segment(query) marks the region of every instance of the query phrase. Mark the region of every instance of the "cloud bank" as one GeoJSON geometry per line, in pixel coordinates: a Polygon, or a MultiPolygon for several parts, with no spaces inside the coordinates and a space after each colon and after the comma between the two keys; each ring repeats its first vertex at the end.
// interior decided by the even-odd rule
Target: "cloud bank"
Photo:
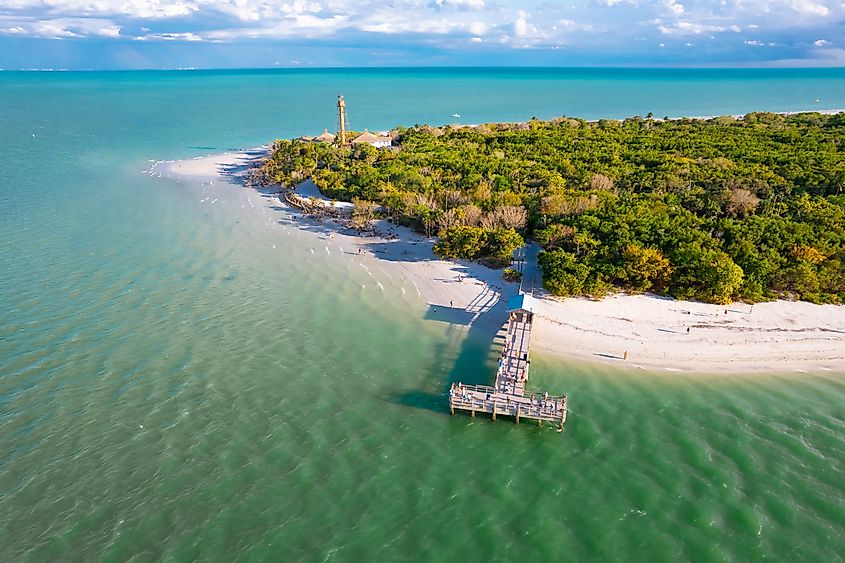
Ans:
{"type": "MultiPolygon", "coordinates": [[[[281,2],[263,0],[6,0],[0,6],[0,47],[27,39],[35,46],[57,41],[70,43],[98,40],[100,45],[143,50],[143,45],[162,43],[182,45],[183,54],[204,44],[238,46],[239,53],[258,52],[257,44],[270,45],[280,65],[349,63],[356,58],[360,64],[418,64],[428,59],[435,64],[495,64],[503,59],[521,64],[633,64],[698,65],[741,64],[778,65],[804,61],[808,67],[845,65],[845,2],[837,0],[585,0],[574,4],[509,0],[297,0],[281,2]],[[307,60],[303,61],[283,58],[287,50],[307,60]]],[[[55,45],[43,48],[55,53],[55,45]]]]}

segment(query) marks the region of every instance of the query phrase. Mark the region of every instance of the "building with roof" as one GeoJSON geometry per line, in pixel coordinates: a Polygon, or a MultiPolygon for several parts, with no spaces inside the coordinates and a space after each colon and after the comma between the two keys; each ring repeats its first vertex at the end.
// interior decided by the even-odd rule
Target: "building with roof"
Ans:
{"type": "Polygon", "coordinates": [[[378,136],[371,133],[365,129],[366,130],[350,142],[352,145],[369,144],[377,148],[384,148],[392,146],[392,138],[388,136],[378,136]]]}
{"type": "Polygon", "coordinates": [[[299,137],[299,140],[305,142],[316,142],[331,143],[335,140],[335,136],[333,134],[329,133],[327,129],[324,129],[323,133],[317,136],[303,136],[299,137]]]}

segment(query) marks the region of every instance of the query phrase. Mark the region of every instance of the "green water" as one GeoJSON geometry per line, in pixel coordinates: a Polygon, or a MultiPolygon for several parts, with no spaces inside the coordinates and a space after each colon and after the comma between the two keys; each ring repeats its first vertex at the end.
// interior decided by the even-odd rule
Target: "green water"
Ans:
{"type": "MultiPolygon", "coordinates": [[[[367,92],[372,76],[336,75],[217,74],[190,76],[151,73],[39,76],[0,73],[0,534],[1,561],[152,561],[156,560],[413,561],[842,561],[845,550],[845,376],[831,372],[709,377],[616,370],[534,355],[531,384],[570,395],[570,415],[565,430],[447,414],[445,392],[450,381],[487,382],[495,369],[491,330],[439,323],[403,281],[368,261],[370,271],[313,232],[296,228],[266,206],[259,193],[219,183],[181,182],[142,174],[151,159],[191,156],[298,134],[330,113],[340,81],[352,91],[367,92]]],[[[483,76],[498,97],[478,109],[491,119],[510,117],[520,105],[512,74],[483,76]]],[[[447,92],[446,78],[406,71],[386,78],[408,93],[428,80],[433,91],[447,92]]],[[[451,104],[418,95],[423,119],[393,105],[384,110],[408,123],[427,120],[451,104]]],[[[567,81],[529,75],[552,99],[567,81]]],[[[388,102],[359,95],[357,115],[374,113],[388,102]]],[[[808,74],[796,89],[809,90],[822,78],[841,88],[842,77],[808,74]]],[[[709,114],[693,100],[687,100],[688,114],[709,114]]],[[[796,104],[785,87],[780,104],[796,104]]],[[[552,113],[552,101],[530,113],[552,113]]],[[[640,77],[646,90],[655,77],[640,77]]]]}

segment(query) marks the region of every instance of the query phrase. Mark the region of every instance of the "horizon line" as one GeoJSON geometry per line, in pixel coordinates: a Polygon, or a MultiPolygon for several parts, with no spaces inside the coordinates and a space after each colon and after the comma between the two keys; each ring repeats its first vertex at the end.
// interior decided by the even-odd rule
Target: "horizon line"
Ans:
{"type": "Polygon", "coordinates": [[[596,64],[592,65],[412,65],[347,66],[317,65],[310,66],[300,65],[289,66],[255,67],[176,67],[158,68],[154,67],[134,68],[0,68],[0,72],[148,72],[152,71],[163,72],[243,71],[338,70],[399,70],[403,69],[430,70],[462,69],[469,70],[615,70],[693,70],[697,71],[718,70],[756,71],[761,70],[845,70],[845,65],[827,66],[774,66],[700,65],[693,66],[677,65],[629,65],[611,64],[605,65],[596,64]]]}

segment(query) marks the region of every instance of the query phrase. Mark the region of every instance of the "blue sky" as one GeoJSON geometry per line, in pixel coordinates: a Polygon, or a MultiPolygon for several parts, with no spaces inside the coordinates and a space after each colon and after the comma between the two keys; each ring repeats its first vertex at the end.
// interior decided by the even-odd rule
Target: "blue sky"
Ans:
{"type": "Polygon", "coordinates": [[[845,0],[597,0],[577,1],[449,0],[0,0],[0,68],[218,68],[241,67],[514,65],[543,66],[845,66],[845,0]]]}

